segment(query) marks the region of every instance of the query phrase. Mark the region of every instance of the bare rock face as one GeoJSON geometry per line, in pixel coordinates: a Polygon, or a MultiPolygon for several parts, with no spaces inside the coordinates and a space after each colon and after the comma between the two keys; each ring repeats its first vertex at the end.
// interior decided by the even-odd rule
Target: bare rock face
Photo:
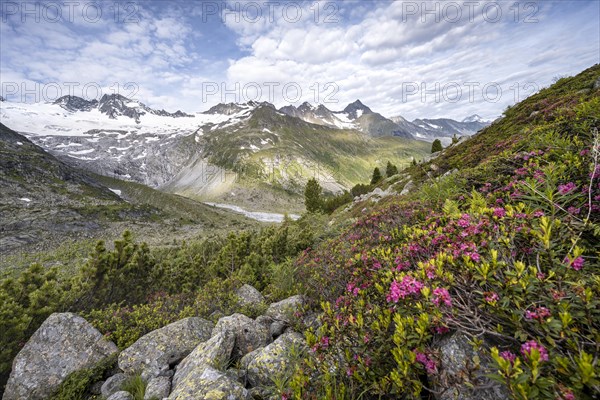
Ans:
{"type": "Polygon", "coordinates": [[[171,378],[166,376],[160,376],[150,380],[147,385],[144,397],[144,400],[148,400],[161,399],[168,397],[171,389],[171,378]]]}
{"type": "Polygon", "coordinates": [[[301,310],[305,303],[304,298],[300,295],[296,295],[280,301],[276,303],[272,303],[267,310],[266,315],[269,316],[275,320],[286,321],[284,322],[290,323],[296,319],[295,314],[301,310]]]}
{"type": "Polygon", "coordinates": [[[169,398],[179,400],[190,399],[242,399],[247,397],[247,391],[236,381],[232,379],[223,372],[230,360],[235,341],[235,335],[230,329],[216,334],[209,340],[201,344],[179,364],[173,378],[172,391],[169,398]]]}
{"type": "Polygon", "coordinates": [[[33,335],[16,357],[13,363],[12,371],[3,396],[3,400],[17,400],[26,399],[30,400],[47,399],[54,393],[69,374],[75,371],[92,367],[118,351],[115,344],[105,339],[102,334],[84,319],[72,313],[56,313],[49,316],[33,335]]]}
{"type": "Polygon", "coordinates": [[[506,389],[500,383],[489,380],[485,375],[494,372],[492,365],[492,360],[481,351],[475,351],[464,334],[457,332],[450,336],[444,337],[437,346],[441,358],[440,373],[436,376],[432,376],[437,400],[503,400],[511,397],[506,389]],[[474,360],[479,360],[477,364],[474,360]]]}
{"type": "Polygon", "coordinates": [[[142,337],[119,355],[119,366],[125,373],[132,374],[141,373],[143,379],[148,380],[169,370],[171,365],[180,361],[190,353],[199,344],[209,339],[214,325],[209,321],[195,317],[191,317],[173,323],[149,333],[142,337]]]}
{"type": "Polygon", "coordinates": [[[236,295],[238,296],[240,305],[245,306],[256,306],[264,303],[265,299],[263,295],[257,289],[250,285],[245,284],[236,291],[236,295]]]}
{"type": "Polygon", "coordinates": [[[242,314],[233,314],[233,315],[219,319],[213,331],[213,336],[228,331],[232,332],[235,336],[235,344],[232,356],[235,359],[239,359],[248,353],[258,348],[266,345],[270,340],[269,330],[259,323],[248,317],[242,314]]]}
{"type": "Polygon", "coordinates": [[[168,400],[196,400],[200,399],[215,400],[250,400],[249,391],[243,387],[240,383],[230,378],[223,372],[208,366],[200,371],[194,380],[188,380],[177,387],[168,398],[168,400]]]}
{"type": "Polygon", "coordinates": [[[254,351],[246,355],[241,361],[242,366],[247,369],[247,377],[250,384],[254,387],[271,385],[274,377],[282,377],[286,378],[290,376],[294,366],[291,361],[295,351],[298,355],[301,350],[306,348],[306,344],[302,335],[294,332],[289,332],[284,334],[272,343],[265,347],[254,351]]]}

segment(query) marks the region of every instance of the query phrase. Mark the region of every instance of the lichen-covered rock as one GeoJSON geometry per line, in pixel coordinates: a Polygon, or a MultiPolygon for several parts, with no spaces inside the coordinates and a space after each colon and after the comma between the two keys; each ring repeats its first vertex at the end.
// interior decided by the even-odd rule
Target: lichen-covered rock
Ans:
{"type": "Polygon", "coordinates": [[[268,330],[273,322],[274,322],[273,318],[270,317],[265,315],[261,315],[256,318],[255,321],[263,326],[268,330]]]}
{"type": "Polygon", "coordinates": [[[264,326],[250,318],[242,314],[233,314],[233,315],[219,319],[213,331],[213,335],[226,331],[230,331],[234,333],[235,337],[235,344],[232,356],[234,359],[238,359],[257,348],[264,346],[270,341],[270,336],[268,331],[264,326]]]}
{"type": "Polygon", "coordinates": [[[144,400],[151,400],[158,399],[162,400],[164,398],[168,397],[171,390],[171,378],[167,376],[160,376],[151,379],[148,383],[145,391],[144,400]]]}
{"type": "Polygon", "coordinates": [[[284,321],[275,321],[270,325],[269,330],[270,336],[274,339],[275,339],[282,335],[288,326],[288,324],[284,321]]]}
{"type": "Polygon", "coordinates": [[[442,339],[436,346],[440,355],[440,364],[439,373],[430,377],[434,384],[435,396],[437,400],[501,400],[510,398],[509,394],[501,384],[489,379],[484,375],[494,373],[492,360],[482,351],[476,352],[464,334],[457,332],[442,339]]]}
{"type": "Polygon", "coordinates": [[[250,285],[245,284],[236,291],[236,295],[238,296],[240,305],[245,306],[256,306],[261,304],[265,302],[265,298],[257,289],[250,285]]]}
{"type": "Polygon", "coordinates": [[[265,347],[249,354],[242,359],[241,363],[246,369],[247,377],[248,381],[253,387],[273,385],[273,379],[279,376],[288,377],[292,372],[294,367],[292,360],[294,356],[299,356],[301,351],[306,347],[304,339],[300,334],[294,332],[290,332],[284,334],[272,343],[265,347]]]}
{"type": "Polygon", "coordinates": [[[123,351],[119,356],[118,364],[121,369],[129,374],[141,373],[143,378],[147,380],[160,375],[169,370],[171,365],[177,363],[189,354],[199,344],[209,339],[214,325],[209,321],[199,318],[193,317],[178,321],[144,335],[131,346],[123,351]]]}
{"type": "Polygon", "coordinates": [[[179,383],[168,398],[170,400],[197,400],[201,399],[206,400],[245,400],[250,399],[248,391],[238,382],[230,378],[224,373],[209,366],[205,368],[193,379],[187,379],[179,383]]]}
{"type": "Polygon", "coordinates": [[[72,313],[56,313],[49,316],[33,335],[16,357],[13,363],[13,368],[5,389],[3,400],[27,400],[47,399],[55,391],[70,373],[81,369],[90,368],[118,351],[115,344],[105,339],[102,334],[84,319],[72,313]]]}
{"type": "Polygon", "coordinates": [[[189,381],[193,381],[202,375],[204,369],[208,367],[212,367],[216,369],[225,369],[230,360],[235,342],[235,336],[233,332],[228,330],[218,333],[209,340],[197,346],[177,367],[172,383],[173,391],[182,385],[189,385],[189,381]]]}
{"type": "Polygon", "coordinates": [[[301,295],[297,295],[288,298],[276,303],[272,303],[267,310],[266,315],[271,317],[276,320],[284,321],[290,324],[295,318],[295,314],[300,311],[301,311],[304,304],[304,299],[301,295]]]}
{"type": "Polygon", "coordinates": [[[120,391],[123,387],[128,378],[125,374],[119,373],[112,376],[105,381],[101,388],[101,393],[103,397],[108,398],[113,394],[120,391]]]}
{"type": "Polygon", "coordinates": [[[128,392],[126,391],[118,391],[106,399],[109,400],[134,400],[134,396],[128,392]]]}

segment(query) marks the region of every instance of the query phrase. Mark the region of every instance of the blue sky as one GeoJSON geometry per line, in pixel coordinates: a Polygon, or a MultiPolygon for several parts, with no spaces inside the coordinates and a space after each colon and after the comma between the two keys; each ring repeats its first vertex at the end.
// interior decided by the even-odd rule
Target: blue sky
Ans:
{"type": "Polygon", "coordinates": [[[220,102],[271,101],[278,106],[305,101],[324,103],[334,111],[357,99],[386,116],[401,115],[409,119],[421,117],[450,117],[458,119],[476,113],[491,119],[538,88],[549,85],[556,76],[572,75],[600,61],[600,1],[535,1],[531,2],[451,1],[265,1],[70,1],[35,2],[2,0],[0,12],[0,81],[3,95],[12,101],[47,101],[62,93],[91,98],[117,91],[157,108],[198,112],[220,102]]]}

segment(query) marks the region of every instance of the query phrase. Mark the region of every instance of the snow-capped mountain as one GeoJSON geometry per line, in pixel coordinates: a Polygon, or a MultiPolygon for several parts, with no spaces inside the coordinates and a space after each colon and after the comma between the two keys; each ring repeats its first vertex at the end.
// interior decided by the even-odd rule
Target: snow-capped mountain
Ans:
{"type": "Polygon", "coordinates": [[[477,114],[473,114],[473,115],[467,117],[462,120],[463,123],[469,123],[476,122],[485,124],[489,124],[493,121],[486,120],[477,114]]]}
{"type": "Polygon", "coordinates": [[[427,137],[435,139],[436,138],[452,138],[455,134],[457,137],[464,136],[471,136],[490,124],[489,122],[472,121],[464,122],[466,121],[460,122],[452,119],[442,118],[436,119],[416,119],[411,123],[427,131],[427,137]]]}
{"type": "Polygon", "coordinates": [[[182,117],[177,113],[153,110],[140,103],[117,96],[104,97],[99,101],[90,101],[77,97],[63,97],[53,103],[24,103],[2,102],[0,109],[0,122],[24,135],[33,142],[61,159],[96,173],[136,181],[154,187],[161,186],[174,176],[190,158],[197,155],[197,150],[192,146],[182,144],[186,138],[202,135],[202,129],[216,128],[221,124],[248,118],[248,112],[253,106],[240,106],[240,113],[227,115],[199,113],[182,117]]]}
{"type": "Polygon", "coordinates": [[[54,103],[69,111],[89,111],[96,109],[110,118],[114,119],[120,116],[125,116],[133,119],[139,123],[141,116],[148,114],[161,116],[178,118],[183,117],[193,117],[179,110],[174,113],[170,113],[164,110],[155,110],[138,101],[131,100],[119,94],[104,94],[100,100],[86,100],[76,96],[67,95],[59,98],[54,103]]]}
{"type": "Polygon", "coordinates": [[[406,138],[413,138],[410,132],[399,128],[394,122],[373,111],[359,100],[348,105],[341,111],[332,111],[323,105],[314,106],[306,102],[298,107],[292,105],[283,107],[279,110],[288,115],[296,117],[310,123],[327,126],[340,129],[351,129],[358,130],[372,137],[391,136],[398,136],[406,138]]]}
{"type": "Polygon", "coordinates": [[[0,104],[0,122],[21,133],[38,145],[65,162],[98,174],[141,183],[167,191],[215,201],[222,200],[241,205],[241,198],[279,202],[276,195],[258,185],[276,186],[290,192],[301,193],[308,178],[316,175],[325,189],[336,192],[369,179],[373,157],[384,157],[399,165],[410,162],[411,157],[423,158],[430,149],[426,144],[401,137],[391,140],[376,140],[382,136],[402,136],[396,124],[358,102],[353,103],[341,111],[334,112],[323,106],[302,105],[278,110],[270,103],[219,104],[202,113],[179,118],[177,113],[159,112],[123,97],[109,96],[96,101],[67,96],[53,103],[30,104],[6,102],[0,104]],[[361,160],[356,168],[348,171],[338,169],[348,160],[361,160]]]}

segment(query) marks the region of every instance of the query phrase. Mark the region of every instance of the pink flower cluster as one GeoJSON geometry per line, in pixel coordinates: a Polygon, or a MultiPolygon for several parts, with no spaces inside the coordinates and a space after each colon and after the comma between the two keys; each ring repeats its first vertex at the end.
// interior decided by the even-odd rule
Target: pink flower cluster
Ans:
{"type": "Polygon", "coordinates": [[[573,269],[578,271],[582,269],[584,264],[584,258],[580,256],[571,261],[571,260],[568,256],[562,261],[566,264],[567,264],[573,268],[573,269]]]}
{"type": "Polygon", "coordinates": [[[447,289],[443,288],[437,288],[433,290],[433,295],[432,302],[437,306],[438,306],[442,303],[449,307],[452,305],[452,301],[449,293],[447,289]]]}
{"type": "Polygon", "coordinates": [[[509,351],[504,351],[500,353],[500,356],[504,359],[508,361],[512,364],[514,364],[514,362],[516,359],[516,355],[513,353],[509,351]]]}
{"type": "Polygon", "coordinates": [[[437,367],[436,363],[425,354],[420,352],[415,349],[415,350],[412,351],[415,353],[416,357],[416,361],[420,363],[424,366],[428,374],[433,374],[437,372],[437,367]]]}
{"type": "Polygon", "coordinates": [[[390,291],[386,298],[388,302],[396,302],[400,299],[403,299],[408,296],[414,294],[419,294],[424,285],[420,282],[411,276],[407,275],[403,277],[402,282],[393,281],[390,286],[390,291]]]}
{"type": "Polygon", "coordinates": [[[498,207],[499,208],[494,208],[494,210],[493,214],[495,217],[502,218],[506,216],[506,212],[504,208],[498,207]]]}
{"type": "Polygon", "coordinates": [[[536,319],[540,321],[550,316],[551,314],[549,310],[545,307],[538,307],[533,310],[534,311],[528,310],[526,310],[525,314],[525,318],[528,319],[536,319]]]}
{"type": "Polygon", "coordinates": [[[558,190],[558,191],[561,195],[565,195],[573,191],[578,188],[577,187],[576,184],[572,182],[568,182],[570,183],[559,185],[558,190]]]}
{"type": "Polygon", "coordinates": [[[532,340],[525,343],[521,346],[521,353],[525,356],[529,358],[531,357],[531,354],[534,349],[538,351],[540,355],[540,360],[543,361],[548,361],[548,355],[547,351],[544,347],[544,346],[540,344],[533,340],[532,340]]]}
{"type": "Polygon", "coordinates": [[[499,297],[497,293],[495,292],[488,292],[484,293],[485,297],[484,298],[486,302],[490,303],[494,303],[499,300],[499,297]]]}

